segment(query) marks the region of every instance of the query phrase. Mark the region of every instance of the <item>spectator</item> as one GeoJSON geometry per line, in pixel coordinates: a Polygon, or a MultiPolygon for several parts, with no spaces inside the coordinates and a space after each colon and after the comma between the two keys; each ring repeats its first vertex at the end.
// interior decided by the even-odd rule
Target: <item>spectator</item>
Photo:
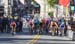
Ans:
{"type": "Polygon", "coordinates": [[[3,27],[4,32],[7,32],[7,22],[8,24],[7,20],[8,21],[7,17],[3,17],[2,27],[3,27]]]}
{"type": "Polygon", "coordinates": [[[2,28],[3,28],[2,25],[3,19],[1,15],[0,20],[0,31],[3,32],[4,32],[2,28]]]}

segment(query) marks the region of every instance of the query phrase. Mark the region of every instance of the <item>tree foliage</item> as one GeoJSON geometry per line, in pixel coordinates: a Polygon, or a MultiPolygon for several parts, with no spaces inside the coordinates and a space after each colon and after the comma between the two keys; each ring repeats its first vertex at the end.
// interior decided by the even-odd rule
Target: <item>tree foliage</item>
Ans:
{"type": "MultiPolygon", "coordinates": [[[[58,0],[46,0],[48,1],[48,4],[52,9],[55,5],[55,3],[56,5],[58,0]]],[[[51,18],[53,15],[53,11],[51,12],[49,12],[48,14],[51,18]]]]}
{"type": "Polygon", "coordinates": [[[49,3],[50,7],[54,7],[54,6],[57,2],[57,0],[48,0],[48,5],[49,3]]]}
{"type": "Polygon", "coordinates": [[[53,16],[53,12],[49,12],[48,15],[52,17],[53,16]]]}

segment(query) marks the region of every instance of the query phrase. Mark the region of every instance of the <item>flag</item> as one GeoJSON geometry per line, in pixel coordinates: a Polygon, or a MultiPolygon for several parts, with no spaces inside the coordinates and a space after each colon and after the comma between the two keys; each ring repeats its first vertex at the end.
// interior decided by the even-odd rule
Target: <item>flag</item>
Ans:
{"type": "Polygon", "coordinates": [[[59,0],[59,4],[66,7],[70,2],[70,0],[59,0]]]}

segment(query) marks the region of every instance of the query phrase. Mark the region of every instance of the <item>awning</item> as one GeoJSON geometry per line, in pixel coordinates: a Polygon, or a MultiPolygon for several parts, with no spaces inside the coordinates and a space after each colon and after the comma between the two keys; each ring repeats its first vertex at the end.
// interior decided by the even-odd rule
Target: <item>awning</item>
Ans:
{"type": "Polygon", "coordinates": [[[33,6],[36,7],[40,7],[40,5],[38,3],[34,2],[33,6]]]}

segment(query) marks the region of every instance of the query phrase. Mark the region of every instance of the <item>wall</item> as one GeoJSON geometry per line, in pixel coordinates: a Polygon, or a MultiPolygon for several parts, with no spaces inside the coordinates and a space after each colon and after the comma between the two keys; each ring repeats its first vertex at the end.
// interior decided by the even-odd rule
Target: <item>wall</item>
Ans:
{"type": "Polygon", "coordinates": [[[40,11],[40,17],[45,18],[47,18],[48,17],[49,7],[47,3],[47,0],[35,0],[39,5],[40,3],[40,8],[41,6],[40,11]]]}

